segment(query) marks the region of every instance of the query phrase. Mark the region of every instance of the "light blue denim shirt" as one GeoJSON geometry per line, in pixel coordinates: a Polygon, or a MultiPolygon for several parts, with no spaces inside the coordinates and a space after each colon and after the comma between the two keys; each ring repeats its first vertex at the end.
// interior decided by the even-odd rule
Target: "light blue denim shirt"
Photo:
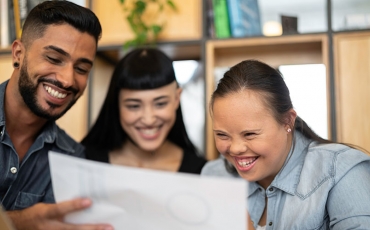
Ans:
{"type": "MultiPolygon", "coordinates": [[[[362,152],[340,144],[324,144],[318,145],[305,137],[295,130],[294,147],[290,152],[282,168],[269,187],[265,190],[255,182],[248,183],[248,211],[256,229],[265,207],[265,197],[268,198],[266,230],[323,229],[370,229],[370,157],[362,152]]],[[[231,177],[236,177],[227,172],[224,166],[224,159],[222,158],[206,163],[200,175],[231,177]]]]}
{"type": "Polygon", "coordinates": [[[8,210],[16,210],[26,208],[36,203],[41,202],[51,203],[55,202],[53,194],[48,158],[48,151],[50,150],[80,157],[84,157],[83,146],[76,142],[57,126],[54,121],[48,122],[38,136],[33,144],[27,152],[22,162],[19,162],[18,155],[6,130],[6,121],[4,111],[4,98],[5,90],[8,80],[0,85],[0,196],[1,204],[8,210]]]}

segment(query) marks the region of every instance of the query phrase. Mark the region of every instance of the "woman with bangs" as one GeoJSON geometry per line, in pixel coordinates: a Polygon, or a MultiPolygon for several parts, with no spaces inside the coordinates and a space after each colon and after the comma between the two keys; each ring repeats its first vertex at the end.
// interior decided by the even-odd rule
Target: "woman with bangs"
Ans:
{"type": "Polygon", "coordinates": [[[199,174],[206,160],[199,155],[195,147],[188,137],[183,120],[180,104],[181,89],[176,80],[172,60],[159,50],[152,48],[139,48],[130,52],[120,60],[113,73],[108,92],[97,120],[86,137],[81,142],[86,148],[87,159],[119,165],[167,171],[199,174]]]}

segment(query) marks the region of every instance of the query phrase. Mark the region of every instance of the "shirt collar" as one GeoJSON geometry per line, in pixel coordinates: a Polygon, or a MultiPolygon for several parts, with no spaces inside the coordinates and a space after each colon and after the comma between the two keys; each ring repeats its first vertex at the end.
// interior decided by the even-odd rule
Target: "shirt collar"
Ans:
{"type": "Polygon", "coordinates": [[[296,131],[294,133],[293,143],[291,149],[285,162],[282,168],[278,174],[273,181],[271,185],[284,191],[292,195],[295,195],[296,188],[299,182],[301,172],[306,154],[309,146],[312,141],[304,136],[300,132],[296,131]]]}
{"type": "Polygon", "coordinates": [[[4,102],[5,94],[5,90],[9,80],[6,81],[1,84],[0,85],[0,109],[1,107],[0,112],[0,127],[4,126],[5,124],[5,115],[4,108],[5,100],[4,102]]]}
{"type": "MultiPolygon", "coordinates": [[[[42,138],[45,143],[53,143],[55,142],[58,147],[68,152],[74,152],[74,150],[69,143],[70,143],[68,139],[64,135],[60,135],[63,131],[59,129],[55,122],[56,121],[50,121],[45,124],[45,125],[42,132],[39,137],[42,138]]],[[[9,80],[6,81],[0,84],[0,131],[6,131],[4,130],[5,124],[5,115],[4,108],[5,100],[4,102],[6,88],[9,81],[9,80]]],[[[2,139],[2,134],[1,137],[2,139]]]]}
{"type": "MultiPolygon", "coordinates": [[[[301,170],[303,166],[304,161],[307,151],[309,145],[312,141],[303,136],[299,131],[295,131],[293,137],[293,143],[290,151],[286,159],[282,168],[276,176],[272,182],[270,186],[272,186],[282,190],[292,195],[295,195],[296,188],[299,182],[301,170]]],[[[249,183],[248,196],[252,195],[255,192],[262,187],[256,183],[249,183]]]]}

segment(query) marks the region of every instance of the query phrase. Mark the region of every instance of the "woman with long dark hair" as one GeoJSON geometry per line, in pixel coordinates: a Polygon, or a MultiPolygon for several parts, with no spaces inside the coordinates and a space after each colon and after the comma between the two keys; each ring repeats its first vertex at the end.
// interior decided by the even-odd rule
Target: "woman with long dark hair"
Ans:
{"type": "Polygon", "coordinates": [[[176,172],[199,173],[206,161],[203,157],[199,156],[195,147],[188,137],[182,117],[180,102],[181,89],[176,80],[172,60],[158,49],[150,48],[140,48],[132,51],[120,60],[113,73],[106,98],[96,122],[82,142],[86,149],[86,154],[88,159],[115,164],[176,172]]]}

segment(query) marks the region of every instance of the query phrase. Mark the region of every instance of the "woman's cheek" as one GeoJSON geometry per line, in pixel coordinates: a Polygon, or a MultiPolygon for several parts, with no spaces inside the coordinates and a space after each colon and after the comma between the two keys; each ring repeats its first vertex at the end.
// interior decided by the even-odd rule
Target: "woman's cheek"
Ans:
{"type": "Polygon", "coordinates": [[[227,143],[225,141],[217,140],[216,141],[216,147],[219,152],[224,155],[226,154],[227,150],[228,146],[227,148],[227,143]]]}

